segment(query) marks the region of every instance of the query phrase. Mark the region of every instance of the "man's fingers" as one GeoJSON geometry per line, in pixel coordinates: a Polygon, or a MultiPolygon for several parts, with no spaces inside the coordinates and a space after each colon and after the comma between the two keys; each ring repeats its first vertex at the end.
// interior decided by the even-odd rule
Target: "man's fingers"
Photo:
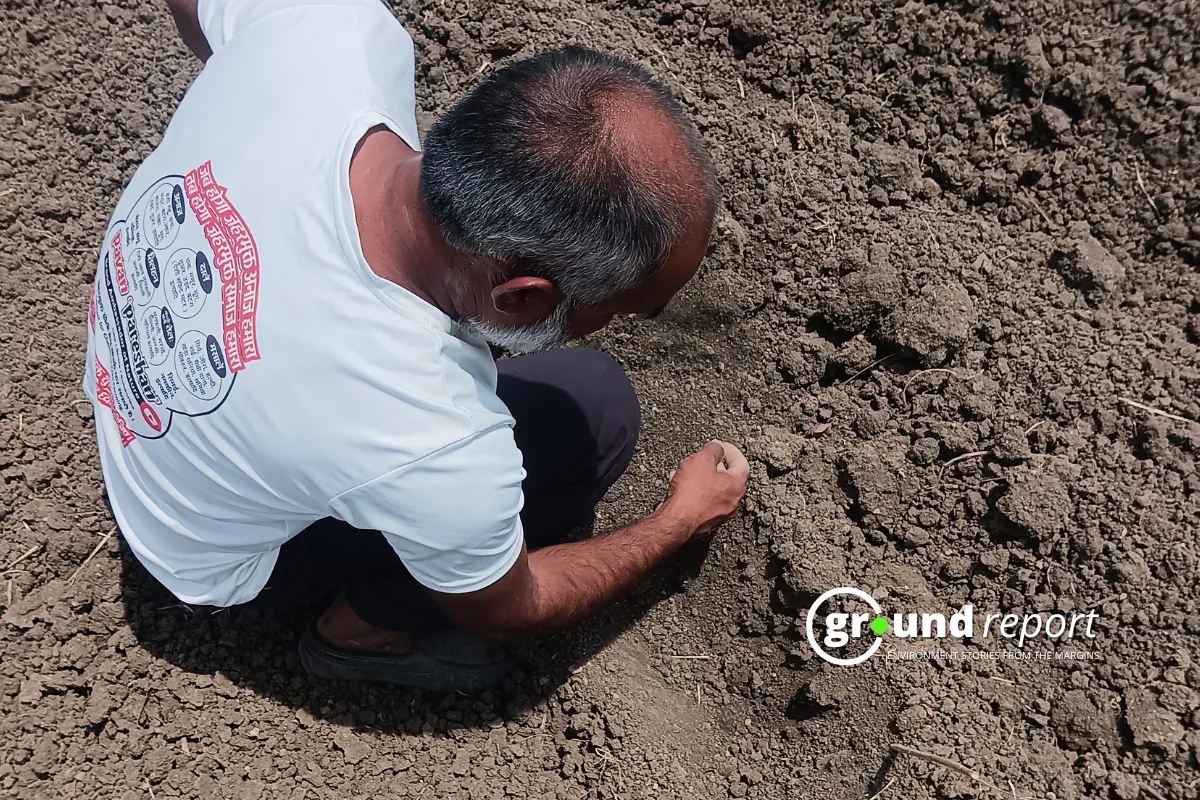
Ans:
{"type": "Polygon", "coordinates": [[[724,458],[725,452],[725,444],[717,440],[710,440],[696,455],[702,454],[711,460],[712,465],[715,467],[721,463],[724,458]]]}
{"type": "Polygon", "coordinates": [[[722,443],[724,455],[724,463],[726,468],[730,473],[740,477],[749,479],[750,467],[747,459],[737,447],[728,443],[722,443]]]}
{"type": "Polygon", "coordinates": [[[750,470],[748,461],[739,449],[730,443],[717,440],[711,440],[700,450],[695,454],[707,460],[711,459],[712,466],[716,469],[729,472],[736,476],[744,479],[748,478],[750,470]]]}

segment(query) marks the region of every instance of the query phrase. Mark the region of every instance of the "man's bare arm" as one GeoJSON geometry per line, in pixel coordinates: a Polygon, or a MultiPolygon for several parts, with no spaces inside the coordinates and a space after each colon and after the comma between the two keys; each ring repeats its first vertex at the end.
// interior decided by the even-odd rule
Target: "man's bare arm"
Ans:
{"type": "Polygon", "coordinates": [[[750,467],[740,452],[731,445],[713,442],[682,463],[672,480],[667,500],[653,513],[637,523],[581,542],[560,545],[522,554],[510,572],[485,590],[461,595],[433,593],[437,600],[458,627],[495,641],[508,641],[565,628],[591,615],[632,589],[653,569],[691,539],[708,535],[735,512],[745,492],[750,467]]]}
{"type": "Polygon", "coordinates": [[[198,6],[199,0],[167,0],[167,4],[173,16],[182,39],[185,44],[203,63],[212,55],[212,50],[204,34],[199,21],[198,6]]]}

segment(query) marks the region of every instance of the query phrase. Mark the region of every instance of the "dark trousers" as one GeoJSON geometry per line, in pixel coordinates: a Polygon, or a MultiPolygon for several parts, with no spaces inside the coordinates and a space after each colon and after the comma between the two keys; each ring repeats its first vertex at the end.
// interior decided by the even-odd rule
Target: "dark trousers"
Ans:
{"type": "MultiPolygon", "coordinates": [[[[521,516],[527,546],[530,550],[564,542],[571,531],[590,522],[595,505],[630,464],[641,425],[640,407],[634,390],[620,366],[607,355],[592,349],[570,348],[516,357],[498,362],[498,394],[515,420],[514,436],[527,474],[523,486],[525,501],[521,516]]],[[[449,622],[426,591],[412,578],[380,532],[359,529],[329,517],[315,523],[284,544],[267,586],[247,607],[288,611],[327,601],[343,591],[351,607],[363,619],[376,627],[417,632],[449,626],[449,622]]]]}

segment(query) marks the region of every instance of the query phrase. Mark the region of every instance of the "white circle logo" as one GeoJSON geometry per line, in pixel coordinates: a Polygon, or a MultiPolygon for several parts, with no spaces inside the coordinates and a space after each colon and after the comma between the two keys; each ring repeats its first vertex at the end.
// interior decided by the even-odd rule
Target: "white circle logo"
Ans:
{"type": "Polygon", "coordinates": [[[806,625],[806,631],[808,640],[815,653],[821,658],[829,663],[846,666],[851,666],[859,664],[865,661],[875,653],[882,644],[882,638],[877,638],[873,644],[863,653],[853,658],[840,658],[832,655],[825,651],[819,643],[814,633],[814,620],[818,609],[831,598],[841,595],[850,595],[865,602],[877,616],[882,614],[882,610],[876,600],[864,591],[849,587],[839,587],[827,591],[818,597],[810,607],[806,625]]]}

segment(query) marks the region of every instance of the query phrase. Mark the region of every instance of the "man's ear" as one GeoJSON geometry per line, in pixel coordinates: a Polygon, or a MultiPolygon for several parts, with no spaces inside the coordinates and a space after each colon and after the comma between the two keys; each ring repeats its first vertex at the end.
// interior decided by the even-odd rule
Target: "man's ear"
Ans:
{"type": "Polygon", "coordinates": [[[512,326],[520,326],[543,320],[553,312],[562,298],[562,294],[552,282],[543,278],[532,276],[523,276],[510,279],[494,287],[490,295],[492,304],[501,321],[512,326]]]}

